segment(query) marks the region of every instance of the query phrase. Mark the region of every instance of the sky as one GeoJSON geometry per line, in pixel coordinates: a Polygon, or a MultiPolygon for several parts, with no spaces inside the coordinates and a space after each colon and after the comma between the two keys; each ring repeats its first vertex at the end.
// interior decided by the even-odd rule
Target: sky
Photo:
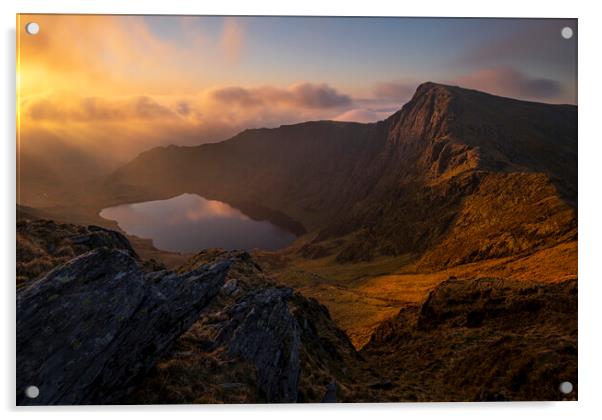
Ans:
{"type": "Polygon", "coordinates": [[[45,144],[54,143],[84,150],[101,150],[119,160],[127,160],[153,146],[171,144],[191,145],[224,140],[244,129],[323,119],[368,122],[384,119],[408,101],[420,83],[430,81],[458,85],[504,96],[542,102],[577,104],[577,20],[497,19],[277,17],[41,15],[20,15],[18,22],[18,75],[19,127],[22,145],[43,154],[45,144]],[[24,32],[27,22],[38,22],[41,31],[35,36],[24,32]],[[569,25],[576,35],[567,40],[561,36],[561,30],[569,25]]]}

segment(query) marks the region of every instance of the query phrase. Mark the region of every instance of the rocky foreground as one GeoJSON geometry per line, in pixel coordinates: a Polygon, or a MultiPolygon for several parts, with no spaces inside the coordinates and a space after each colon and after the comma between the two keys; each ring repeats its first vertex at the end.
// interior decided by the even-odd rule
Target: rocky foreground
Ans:
{"type": "Polygon", "coordinates": [[[577,384],[577,280],[550,285],[491,279],[468,280],[450,279],[434,289],[423,304],[402,309],[396,317],[383,323],[375,332],[369,344],[356,352],[345,333],[331,320],[327,308],[287,287],[277,286],[245,252],[203,251],[173,272],[157,264],[141,261],[121,234],[94,227],[85,227],[38,220],[23,220],[18,223],[17,356],[17,404],[98,404],[411,401],[537,400],[576,399],[576,390],[566,397],[557,390],[560,380],[577,384]],[[29,400],[23,393],[28,385],[39,386],[40,396],[29,400]],[[45,260],[37,275],[32,269],[39,258],[45,260]]]}

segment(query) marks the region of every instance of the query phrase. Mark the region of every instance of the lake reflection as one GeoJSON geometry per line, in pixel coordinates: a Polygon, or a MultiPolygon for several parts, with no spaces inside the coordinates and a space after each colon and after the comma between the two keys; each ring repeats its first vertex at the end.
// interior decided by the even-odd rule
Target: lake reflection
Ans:
{"type": "Polygon", "coordinates": [[[156,248],[176,252],[192,252],[214,247],[229,249],[251,249],[276,250],[287,246],[295,239],[295,235],[265,220],[261,221],[253,220],[238,210],[223,202],[206,199],[196,194],[184,194],[170,199],[123,205],[104,209],[99,213],[102,218],[116,221],[121,229],[129,234],[152,240],[156,248]]]}

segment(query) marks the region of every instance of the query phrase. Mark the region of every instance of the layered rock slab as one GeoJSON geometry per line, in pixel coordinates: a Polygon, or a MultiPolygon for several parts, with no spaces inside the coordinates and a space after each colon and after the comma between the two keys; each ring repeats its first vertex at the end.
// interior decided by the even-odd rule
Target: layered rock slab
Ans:
{"type": "Polygon", "coordinates": [[[180,275],[166,271],[144,273],[138,262],[126,251],[101,248],[80,256],[52,270],[38,280],[20,289],[17,294],[17,405],[34,405],[109,404],[127,394],[136,381],[153,367],[158,359],[167,352],[173,343],[198,317],[201,310],[218,292],[229,266],[227,261],[212,265],[204,265],[192,271],[180,275]],[[40,389],[39,398],[28,399],[23,392],[31,384],[40,389]]]}

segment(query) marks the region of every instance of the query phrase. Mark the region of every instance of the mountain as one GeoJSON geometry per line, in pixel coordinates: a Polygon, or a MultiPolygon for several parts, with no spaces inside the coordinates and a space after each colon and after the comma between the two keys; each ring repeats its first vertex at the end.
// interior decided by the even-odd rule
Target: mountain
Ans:
{"type": "Polygon", "coordinates": [[[19,289],[17,295],[17,399],[19,405],[81,404],[109,403],[128,390],[134,380],[146,372],[169,347],[174,340],[193,323],[201,310],[217,293],[227,271],[227,264],[203,267],[181,276],[152,275],[141,270],[135,258],[126,251],[102,247],[73,259],[19,289]],[[34,400],[27,398],[23,392],[31,384],[36,384],[41,391],[40,397],[34,400]]]}
{"type": "Polygon", "coordinates": [[[56,237],[61,248],[84,243],[87,250],[64,260],[53,258],[37,275],[29,278],[21,273],[24,262],[36,262],[24,253],[17,253],[17,275],[23,278],[17,291],[16,393],[18,405],[71,404],[97,404],[314,402],[542,400],[574,399],[577,395],[563,396],[556,385],[564,380],[577,384],[577,286],[575,278],[554,284],[493,279],[448,279],[435,286],[423,302],[400,309],[397,315],[378,326],[367,345],[358,353],[345,333],[335,325],[326,307],[290,288],[278,285],[248,253],[215,249],[201,251],[175,270],[168,270],[140,260],[122,234],[93,226],[64,225],[37,219],[17,224],[17,234],[51,251],[56,237]],[[38,399],[26,399],[23,390],[33,383],[41,389],[38,399]]]}
{"type": "Polygon", "coordinates": [[[414,254],[423,268],[429,269],[530,252],[576,239],[577,171],[577,110],[575,106],[542,104],[499,97],[476,91],[428,82],[420,85],[411,100],[386,120],[370,124],[318,121],[267,129],[247,130],[224,142],[191,147],[156,148],[144,153],[112,174],[103,185],[101,196],[104,205],[171,197],[186,192],[277,215],[283,220],[302,225],[298,232],[307,232],[295,251],[307,259],[334,255],[339,263],[367,260],[383,255],[414,254]]]}
{"type": "Polygon", "coordinates": [[[199,398],[210,398],[205,402],[275,402],[320,401],[327,382],[334,378],[349,381],[345,366],[354,366],[360,359],[346,335],[336,327],[324,306],[270,280],[247,253],[210,250],[199,253],[176,271],[169,271],[140,260],[122,234],[94,226],[60,225],[45,219],[17,225],[18,235],[27,236],[31,242],[49,243],[48,237],[60,238],[63,247],[84,238],[88,251],[64,260],[40,257],[48,262],[36,277],[28,278],[22,271],[23,263],[37,261],[22,253],[17,254],[17,274],[23,279],[17,292],[17,405],[199,402],[199,398]],[[26,398],[23,392],[32,383],[42,390],[35,400],[26,398]]]}

